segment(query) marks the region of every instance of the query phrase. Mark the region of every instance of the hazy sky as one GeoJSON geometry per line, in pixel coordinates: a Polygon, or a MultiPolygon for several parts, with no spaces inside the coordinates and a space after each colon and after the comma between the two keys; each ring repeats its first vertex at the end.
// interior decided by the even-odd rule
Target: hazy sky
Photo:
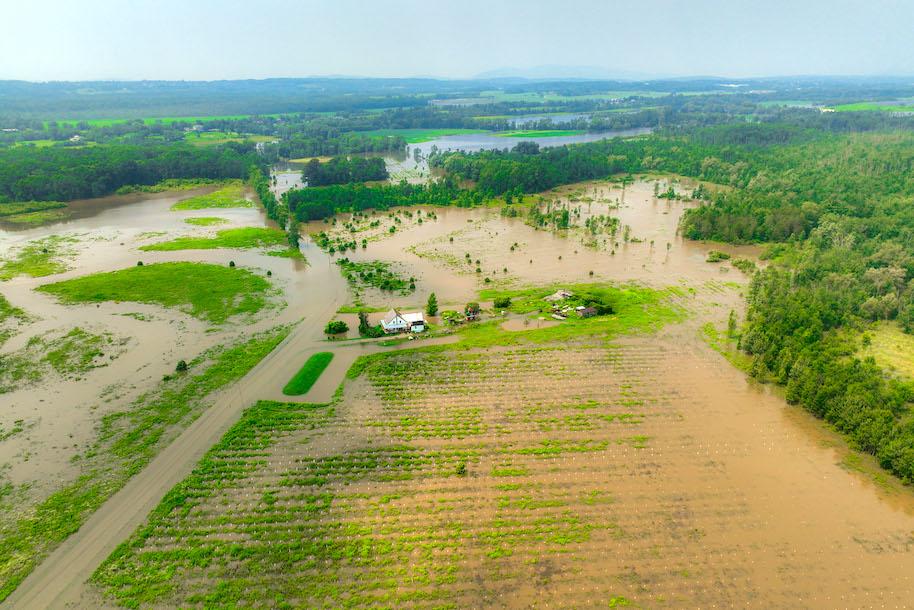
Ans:
{"type": "Polygon", "coordinates": [[[0,79],[53,80],[119,79],[216,79],[322,75],[467,77],[495,68],[552,65],[593,66],[616,72],[668,75],[752,76],[805,74],[880,75],[914,75],[914,0],[418,0],[0,0],[0,79]]]}

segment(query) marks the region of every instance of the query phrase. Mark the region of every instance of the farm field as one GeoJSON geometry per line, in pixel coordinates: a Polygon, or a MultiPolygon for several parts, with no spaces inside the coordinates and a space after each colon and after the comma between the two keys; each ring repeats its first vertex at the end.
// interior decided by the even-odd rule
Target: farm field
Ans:
{"type": "Polygon", "coordinates": [[[857,112],[864,111],[887,112],[914,112],[914,105],[900,102],[860,102],[838,105],[833,108],[837,112],[857,112]]]}
{"type": "Polygon", "coordinates": [[[341,399],[328,405],[257,403],[156,510],[146,525],[112,555],[92,579],[106,600],[129,606],[264,606],[263,600],[295,607],[465,607],[530,605],[668,607],[727,605],[749,596],[764,607],[827,606],[838,595],[850,606],[873,600],[900,602],[909,592],[903,559],[910,518],[883,505],[870,488],[862,491],[834,464],[832,450],[810,442],[809,431],[784,419],[778,399],[748,385],[725,363],[672,327],[655,337],[604,337],[598,340],[482,349],[428,349],[373,357],[353,367],[341,399]],[[804,519],[809,509],[817,512],[816,521],[804,519]],[[851,576],[860,589],[845,586],[851,576]]]}

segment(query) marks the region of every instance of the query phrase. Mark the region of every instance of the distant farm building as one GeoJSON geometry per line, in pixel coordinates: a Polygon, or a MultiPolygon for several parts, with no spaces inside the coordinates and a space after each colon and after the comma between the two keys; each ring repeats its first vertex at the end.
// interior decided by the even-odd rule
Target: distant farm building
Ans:
{"type": "Polygon", "coordinates": [[[423,312],[415,312],[402,314],[395,309],[391,309],[381,321],[382,329],[387,333],[391,334],[405,332],[424,332],[426,325],[423,312]]]}

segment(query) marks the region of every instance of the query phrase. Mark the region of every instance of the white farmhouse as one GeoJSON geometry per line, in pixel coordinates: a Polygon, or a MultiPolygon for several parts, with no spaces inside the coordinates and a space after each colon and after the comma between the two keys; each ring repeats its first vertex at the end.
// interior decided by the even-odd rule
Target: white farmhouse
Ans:
{"type": "Polygon", "coordinates": [[[408,313],[402,314],[395,309],[391,309],[384,317],[381,321],[381,325],[384,331],[389,334],[404,332],[423,332],[425,329],[425,320],[422,312],[408,313]]]}

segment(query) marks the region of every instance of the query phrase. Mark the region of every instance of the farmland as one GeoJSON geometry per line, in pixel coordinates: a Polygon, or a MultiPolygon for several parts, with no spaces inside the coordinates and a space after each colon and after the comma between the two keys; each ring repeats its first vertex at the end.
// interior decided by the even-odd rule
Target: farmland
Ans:
{"type": "MultiPolygon", "coordinates": [[[[604,340],[509,348],[443,348],[376,356],[353,367],[341,399],[329,405],[257,403],[183,482],[170,492],[144,525],[92,577],[110,600],[126,606],[262,605],[264,599],[282,605],[316,607],[467,607],[510,604],[591,605],[597,598],[616,606],[725,606],[732,591],[748,592],[767,605],[814,604],[839,577],[817,561],[832,539],[826,522],[800,533],[804,550],[780,555],[796,533],[767,530],[761,524],[773,515],[783,518],[797,510],[776,498],[790,494],[809,499],[823,490],[742,485],[740,473],[780,467],[749,462],[745,454],[789,442],[767,409],[729,413],[728,402],[745,391],[737,379],[692,349],[671,352],[662,330],[660,338],[606,336],[604,340]],[[748,418],[772,435],[759,438],[730,426],[736,418],[748,418]],[[817,578],[798,583],[779,565],[815,572],[817,578]],[[752,547],[755,565],[738,561],[752,547]]],[[[900,550],[875,559],[887,582],[900,586],[902,572],[890,564],[900,550]]],[[[860,557],[864,548],[843,548],[851,557],[860,557]]]]}

